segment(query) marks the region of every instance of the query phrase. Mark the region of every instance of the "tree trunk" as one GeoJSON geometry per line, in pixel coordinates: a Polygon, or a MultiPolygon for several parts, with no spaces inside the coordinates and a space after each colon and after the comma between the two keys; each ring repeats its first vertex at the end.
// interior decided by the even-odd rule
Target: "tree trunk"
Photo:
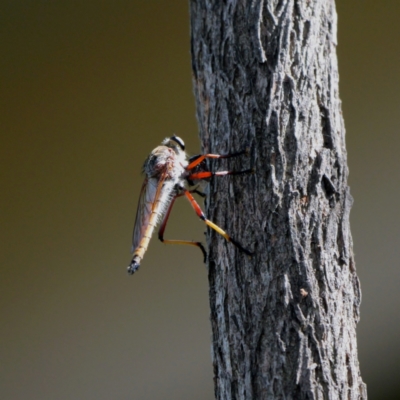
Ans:
{"type": "Polygon", "coordinates": [[[243,169],[255,166],[255,174],[212,179],[206,203],[206,215],[255,254],[250,258],[212,231],[208,231],[210,296],[215,394],[217,399],[367,399],[366,387],[361,378],[357,354],[356,332],[361,294],[355,267],[349,223],[349,213],[353,202],[347,183],[348,174],[344,126],[339,98],[336,41],[337,18],[334,0],[297,1],[293,0],[231,0],[225,1],[191,0],[191,37],[194,86],[201,140],[204,152],[227,153],[250,148],[250,157],[220,161],[218,169],[243,169]]]}

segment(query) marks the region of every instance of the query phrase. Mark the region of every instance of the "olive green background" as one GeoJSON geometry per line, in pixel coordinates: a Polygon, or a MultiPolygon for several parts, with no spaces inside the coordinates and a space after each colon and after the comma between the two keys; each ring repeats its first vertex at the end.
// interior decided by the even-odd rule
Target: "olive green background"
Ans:
{"type": "MultiPolygon", "coordinates": [[[[213,399],[207,274],[198,249],[163,245],[154,239],[138,273],[131,277],[126,274],[132,229],[141,180],[140,169],[146,154],[165,137],[174,133],[182,137],[191,153],[199,152],[190,64],[188,1],[27,1],[9,0],[0,3],[0,92],[1,161],[0,265],[0,399],[40,400],[87,399],[213,399]]],[[[400,395],[399,236],[400,54],[399,1],[341,0],[337,2],[339,17],[339,49],[340,89],[346,126],[351,190],[355,200],[351,220],[357,266],[363,292],[358,341],[361,370],[368,387],[370,399],[390,399],[400,395]]],[[[165,236],[170,238],[203,239],[204,228],[185,200],[178,200],[165,236]]]]}

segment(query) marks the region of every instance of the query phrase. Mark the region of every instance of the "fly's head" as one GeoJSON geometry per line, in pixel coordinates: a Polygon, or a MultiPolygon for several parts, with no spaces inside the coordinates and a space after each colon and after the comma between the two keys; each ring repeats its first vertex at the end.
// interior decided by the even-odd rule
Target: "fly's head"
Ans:
{"type": "Polygon", "coordinates": [[[156,147],[150,154],[145,161],[143,167],[143,171],[149,178],[156,177],[161,173],[170,172],[178,166],[181,166],[178,168],[183,168],[187,165],[184,141],[176,135],[163,140],[160,146],[156,147]]]}
{"type": "Polygon", "coordinates": [[[183,154],[185,154],[185,145],[183,140],[179,137],[174,135],[170,137],[163,140],[162,145],[163,145],[174,150],[175,153],[179,156],[183,154]]]}
{"type": "Polygon", "coordinates": [[[184,168],[187,164],[187,156],[185,150],[185,145],[183,140],[179,137],[174,135],[170,137],[163,140],[162,145],[173,151],[176,156],[175,161],[177,161],[177,164],[182,166],[184,168]]]}

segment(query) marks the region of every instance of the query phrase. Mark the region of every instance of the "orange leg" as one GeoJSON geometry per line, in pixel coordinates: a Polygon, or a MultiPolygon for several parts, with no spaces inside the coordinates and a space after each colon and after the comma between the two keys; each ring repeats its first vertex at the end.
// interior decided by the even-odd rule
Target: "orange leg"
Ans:
{"type": "Polygon", "coordinates": [[[206,225],[213,229],[218,233],[224,237],[227,241],[233,244],[247,255],[252,255],[253,253],[246,249],[239,243],[235,240],[227,233],[222,229],[212,222],[206,218],[204,214],[199,205],[189,191],[183,188],[184,194],[187,198],[191,204],[196,213],[202,221],[204,221],[206,225]]]}
{"type": "Polygon", "coordinates": [[[225,158],[229,158],[238,156],[249,153],[248,149],[245,150],[240,152],[229,154],[224,155],[214,154],[208,154],[200,155],[196,158],[195,156],[193,161],[189,163],[189,164],[186,168],[186,170],[190,170],[197,166],[198,165],[207,158],[216,159],[225,158]]]}
{"type": "Polygon", "coordinates": [[[198,180],[205,179],[209,178],[213,176],[236,175],[255,172],[254,171],[254,169],[247,169],[249,170],[237,171],[221,171],[213,172],[207,171],[194,173],[188,176],[187,179],[192,180],[198,180]]]}
{"type": "Polygon", "coordinates": [[[173,198],[165,215],[159,230],[158,237],[160,241],[166,244],[171,244],[190,245],[194,246],[199,247],[203,254],[204,258],[204,262],[206,262],[207,255],[205,250],[204,247],[201,242],[190,241],[184,240],[168,240],[164,239],[164,232],[174,203],[176,199],[177,198],[183,196],[183,194],[179,194],[173,198]]]}

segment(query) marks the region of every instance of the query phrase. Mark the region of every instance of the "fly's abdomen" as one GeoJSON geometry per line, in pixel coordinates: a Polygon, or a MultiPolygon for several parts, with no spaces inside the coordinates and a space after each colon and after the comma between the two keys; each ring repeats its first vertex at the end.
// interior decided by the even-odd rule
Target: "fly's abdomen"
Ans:
{"type": "MultiPolygon", "coordinates": [[[[158,193],[156,192],[154,196],[148,196],[146,204],[143,208],[143,214],[141,217],[140,236],[133,239],[135,245],[133,257],[129,266],[128,267],[128,273],[132,274],[139,268],[141,260],[142,260],[147,249],[155,228],[164,215],[168,206],[171,202],[174,185],[174,181],[165,181],[161,188],[157,188],[158,193]]],[[[149,182],[148,187],[152,187],[152,182],[149,182]]]]}
{"type": "Polygon", "coordinates": [[[148,223],[146,227],[144,227],[143,234],[140,241],[138,245],[134,251],[134,254],[130,264],[128,267],[128,273],[133,274],[139,267],[142,259],[148,247],[150,240],[155,228],[156,224],[160,217],[159,215],[158,207],[155,207],[155,209],[151,211],[150,217],[148,223]]]}

